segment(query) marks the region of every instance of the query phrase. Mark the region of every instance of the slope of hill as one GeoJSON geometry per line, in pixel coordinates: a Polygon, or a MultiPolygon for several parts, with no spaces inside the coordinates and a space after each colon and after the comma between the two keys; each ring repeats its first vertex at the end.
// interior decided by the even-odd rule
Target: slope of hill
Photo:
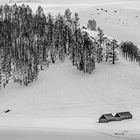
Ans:
{"type": "MultiPolygon", "coordinates": [[[[90,131],[97,131],[114,136],[114,133],[126,130],[130,131],[124,135],[123,138],[127,137],[132,138],[136,138],[140,135],[139,128],[140,116],[139,118],[140,98],[139,93],[140,87],[139,83],[140,75],[140,68],[137,64],[127,61],[120,56],[119,62],[113,65],[108,62],[103,62],[97,65],[95,71],[90,75],[82,73],[76,70],[76,68],[71,65],[69,61],[63,63],[59,63],[52,65],[48,68],[41,72],[38,80],[34,83],[27,87],[22,86],[17,84],[11,83],[4,89],[1,89],[0,100],[0,116],[1,128],[5,127],[7,132],[10,128],[10,127],[25,129],[25,128],[33,130],[37,128],[43,129],[48,132],[46,129],[68,129],[75,130],[73,129],[88,131],[90,134],[90,131]],[[121,111],[131,111],[134,116],[134,120],[129,120],[122,122],[116,122],[105,125],[106,124],[98,124],[98,119],[102,113],[108,113],[112,112],[114,114],[121,111]],[[4,110],[11,109],[9,113],[5,114],[4,110]],[[134,135],[135,131],[137,131],[137,135],[134,135]],[[131,128],[128,127],[131,125],[131,128]]],[[[95,136],[93,132],[91,137],[95,136]]],[[[101,135],[102,138],[105,135],[101,135]]]]}
{"type": "MultiPolygon", "coordinates": [[[[13,140],[17,139],[24,140],[46,140],[46,138],[53,140],[71,140],[100,139],[115,140],[119,138],[120,140],[127,139],[133,139],[138,140],[140,136],[140,128],[139,130],[140,122],[140,93],[139,95],[140,87],[140,68],[138,64],[129,62],[122,58],[120,53],[120,60],[114,65],[104,61],[100,64],[96,64],[96,68],[93,73],[89,75],[80,72],[74,67],[73,67],[69,61],[62,63],[57,62],[57,64],[51,66],[40,73],[38,80],[27,87],[12,83],[8,84],[7,87],[0,90],[0,139],[9,140],[13,140]],[[134,119],[120,122],[115,122],[107,124],[99,124],[98,119],[101,114],[111,112],[114,114],[121,111],[130,111],[134,115],[134,119]],[[10,109],[10,112],[6,114],[5,111],[10,109]]],[[[44,12],[47,13],[51,12],[55,15],[59,12],[64,13],[65,9],[70,8],[72,13],[76,12],[79,14],[81,26],[86,26],[87,21],[93,18],[97,21],[97,25],[104,29],[104,33],[119,40],[130,40],[139,45],[140,36],[139,29],[140,31],[139,19],[140,10],[138,10],[139,6],[139,0],[131,1],[126,4],[127,0],[118,0],[114,1],[110,0],[103,1],[101,0],[95,3],[90,3],[84,4],[85,1],[69,1],[65,4],[60,1],[54,1],[55,5],[54,6],[51,0],[51,5],[45,4],[41,0],[41,3],[27,3],[33,8],[34,12],[39,4],[44,8],[44,12]]]]}

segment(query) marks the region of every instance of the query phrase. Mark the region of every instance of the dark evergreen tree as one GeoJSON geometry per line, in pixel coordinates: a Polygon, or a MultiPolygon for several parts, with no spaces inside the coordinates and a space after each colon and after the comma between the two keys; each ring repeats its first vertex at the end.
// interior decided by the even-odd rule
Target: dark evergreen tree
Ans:
{"type": "Polygon", "coordinates": [[[138,50],[137,53],[136,59],[139,64],[140,67],[140,50],[138,50]]]}
{"type": "Polygon", "coordinates": [[[102,62],[102,53],[103,49],[102,44],[104,40],[104,35],[103,30],[98,27],[97,30],[98,31],[97,38],[97,61],[99,64],[101,60],[102,62]]]}
{"type": "Polygon", "coordinates": [[[117,49],[118,48],[117,41],[115,39],[111,40],[111,42],[109,48],[107,52],[107,55],[110,60],[112,63],[113,64],[114,64],[116,63],[114,62],[118,60],[118,56],[117,49]]]}
{"type": "Polygon", "coordinates": [[[89,20],[87,24],[87,28],[93,31],[97,30],[96,29],[96,22],[93,18],[93,20],[89,20]]]}
{"type": "Polygon", "coordinates": [[[137,59],[137,55],[139,50],[137,46],[135,45],[133,45],[135,44],[129,41],[124,42],[120,43],[121,48],[120,46],[123,55],[126,59],[126,61],[128,57],[131,62],[136,60],[137,59]]]}

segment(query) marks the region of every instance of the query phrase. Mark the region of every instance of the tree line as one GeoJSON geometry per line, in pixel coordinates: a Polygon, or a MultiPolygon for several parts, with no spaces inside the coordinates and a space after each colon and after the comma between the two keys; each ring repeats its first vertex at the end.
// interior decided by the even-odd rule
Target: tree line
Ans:
{"type": "Polygon", "coordinates": [[[129,59],[129,61],[132,61],[130,62],[134,61],[135,63],[135,61],[139,62],[139,67],[140,65],[140,51],[138,47],[133,43],[130,41],[124,41],[126,42],[121,42],[120,47],[121,47],[122,55],[127,59],[125,60],[129,59]]]}
{"type": "Polygon", "coordinates": [[[83,31],[80,27],[78,14],[76,12],[72,18],[72,14],[68,8],[62,16],[60,13],[55,17],[50,13],[45,15],[41,6],[37,7],[36,13],[33,13],[31,8],[27,5],[18,6],[15,4],[11,6],[7,5],[0,5],[0,85],[6,86],[8,83],[11,77],[14,81],[26,86],[38,78],[39,71],[43,69],[43,66],[49,66],[50,59],[53,64],[58,60],[63,62],[67,56],[71,61],[73,65],[77,67],[77,69],[86,73],[91,73],[95,68],[96,42],[92,40],[87,32],[83,31]]]}
{"type": "Polygon", "coordinates": [[[70,59],[71,63],[80,71],[91,74],[95,67],[96,60],[99,64],[102,60],[103,56],[103,50],[104,44],[110,48],[112,47],[112,49],[107,49],[108,58],[111,58],[112,62],[115,63],[116,57],[116,42],[108,44],[106,42],[107,37],[105,37],[102,29],[98,27],[96,31],[98,32],[96,37],[89,36],[87,32],[80,27],[78,13],[75,13],[73,17],[70,9],[65,10],[65,12],[62,16],[59,12],[58,15],[54,16],[50,13],[45,15],[41,6],[38,6],[36,13],[33,13],[32,9],[27,5],[22,4],[20,7],[15,4],[11,6],[6,4],[0,6],[0,85],[5,87],[8,83],[10,79],[21,84],[26,86],[38,78],[39,72],[41,70],[43,70],[44,66],[49,67],[49,63],[54,63],[57,61],[65,62],[65,59],[70,59]]]}

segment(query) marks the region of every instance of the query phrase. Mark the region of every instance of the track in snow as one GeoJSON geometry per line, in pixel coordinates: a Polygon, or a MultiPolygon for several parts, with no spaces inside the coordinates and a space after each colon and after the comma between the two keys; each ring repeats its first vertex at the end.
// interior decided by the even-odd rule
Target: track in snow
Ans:
{"type": "MultiPolygon", "coordinates": [[[[73,66],[69,62],[61,63],[60,62],[54,65],[51,65],[50,68],[46,69],[40,73],[38,80],[27,87],[21,86],[17,84],[10,83],[6,88],[1,90],[0,103],[0,112],[7,109],[11,109],[13,111],[9,114],[26,115],[26,114],[33,115],[41,115],[51,117],[53,116],[58,117],[65,117],[63,116],[71,117],[75,117],[86,116],[90,117],[99,116],[99,114],[107,112],[114,112],[118,111],[129,110],[133,112],[139,110],[140,104],[140,96],[139,92],[140,88],[140,67],[134,63],[127,61],[120,56],[120,60],[114,65],[104,61],[97,65],[93,73],[90,75],[80,72],[73,66]]],[[[5,115],[2,112],[1,115],[5,115]]]]}

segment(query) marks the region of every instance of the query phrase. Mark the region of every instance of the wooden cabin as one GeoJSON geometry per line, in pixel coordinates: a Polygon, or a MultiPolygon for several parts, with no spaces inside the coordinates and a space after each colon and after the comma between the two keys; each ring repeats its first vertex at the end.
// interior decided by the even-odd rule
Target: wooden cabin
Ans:
{"type": "Polygon", "coordinates": [[[99,123],[107,123],[112,121],[116,121],[115,120],[114,116],[110,113],[111,114],[103,114],[99,119],[99,123]]]}
{"type": "Polygon", "coordinates": [[[114,115],[115,121],[120,121],[126,119],[132,119],[133,115],[129,112],[118,112],[120,113],[116,113],[115,117],[114,115]]]}

